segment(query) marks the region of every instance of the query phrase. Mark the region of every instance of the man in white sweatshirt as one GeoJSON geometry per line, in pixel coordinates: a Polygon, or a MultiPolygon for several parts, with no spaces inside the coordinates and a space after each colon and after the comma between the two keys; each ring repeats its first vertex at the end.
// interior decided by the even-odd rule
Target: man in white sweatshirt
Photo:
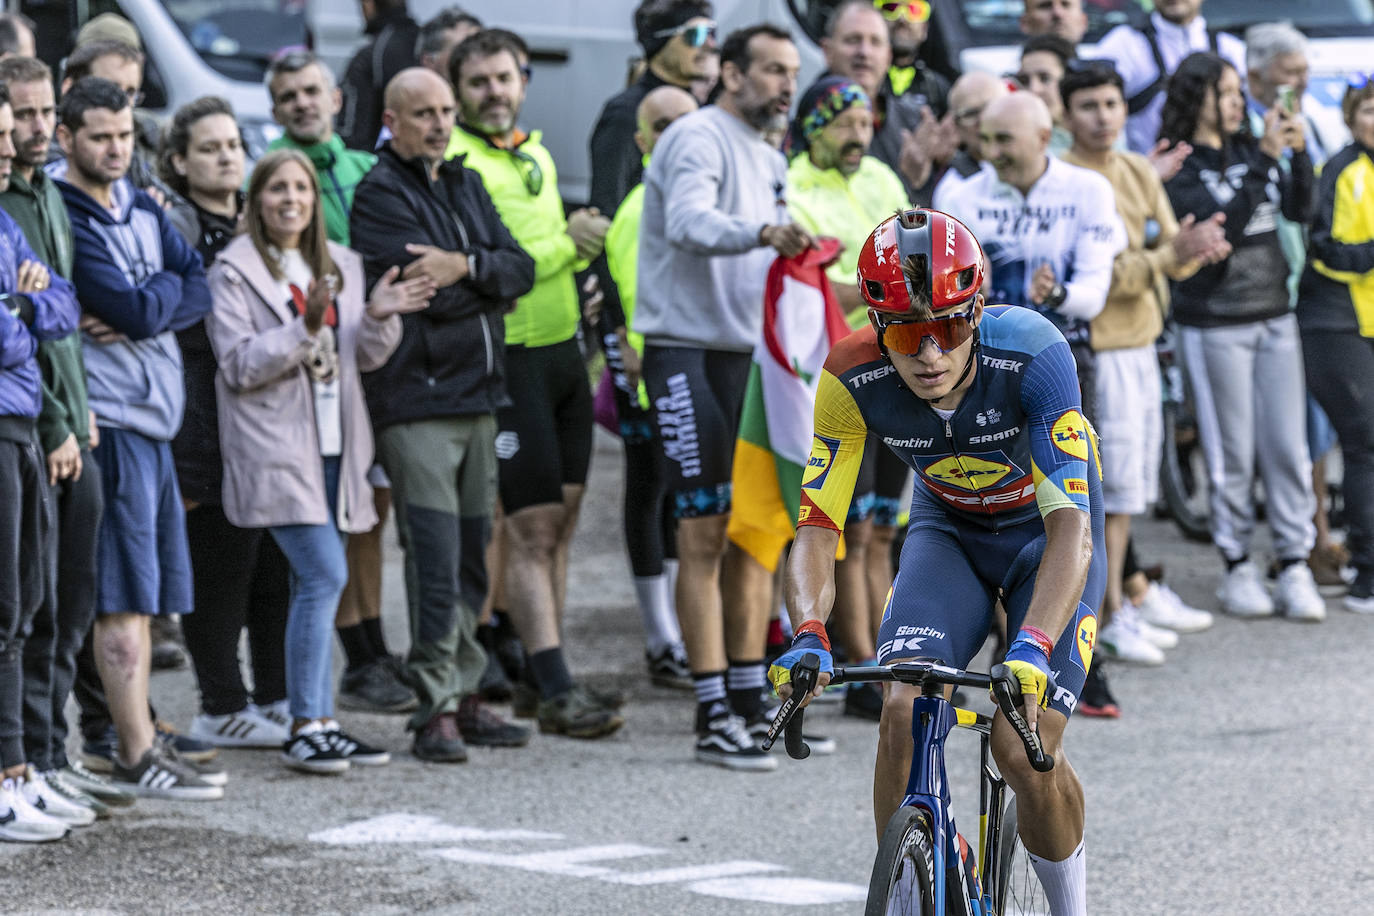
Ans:
{"type": "Polygon", "coordinates": [[[676,602],[698,700],[696,758],[731,768],[763,770],[776,767],[776,760],[762,753],[750,732],[767,725],[760,693],[765,685],[764,656],[772,577],[755,560],[727,544],[733,451],[753,349],[761,332],[764,281],[773,257],[797,255],[811,244],[811,236],[788,218],[783,198],[787,168],[782,154],[763,139],[764,132],[786,127],[801,57],[787,32],[766,24],[732,32],[721,47],[722,92],[717,102],[679,119],[664,133],[645,173],[634,330],[646,337],[643,373],[656,418],[665,484],[674,497],[680,565],[676,602]]]}

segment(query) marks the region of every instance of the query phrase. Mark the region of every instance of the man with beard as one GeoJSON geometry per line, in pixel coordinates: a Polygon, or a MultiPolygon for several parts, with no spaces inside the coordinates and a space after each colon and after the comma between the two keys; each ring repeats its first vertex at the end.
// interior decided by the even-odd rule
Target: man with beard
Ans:
{"type": "MultiPolygon", "coordinates": [[[[895,171],[903,181],[909,198],[916,201],[934,169],[940,167],[953,153],[952,139],[938,118],[944,114],[943,96],[939,99],[912,92],[896,95],[887,77],[892,59],[888,24],[883,13],[868,0],[843,0],[831,14],[821,43],[828,69],[822,76],[843,76],[859,84],[872,102],[874,126],[871,154],[895,171]]],[[[788,149],[793,154],[800,149],[803,138],[790,135],[788,149]]]]}
{"type": "MultiPolygon", "coordinates": [[[[52,790],[85,807],[104,814],[106,804],[67,781],[65,706],[76,674],[76,659],[94,618],[96,533],[103,506],[100,471],[90,455],[96,434],[89,407],[80,333],[39,343],[38,359],[43,381],[43,402],[37,425],[55,510],[51,543],[56,559],[56,584],[48,588],[24,649],[25,693],[25,747],[28,760],[52,790]]],[[[14,167],[7,187],[0,195],[0,207],[14,219],[43,263],[63,279],[71,278],[73,249],[72,230],[60,191],[43,170],[55,127],[55,105],[51,73],[47,65],[33,58],[13,57],[0,62],[0,80],[8,89],[14,113],[14,167]]],[[[114,804],[131,804],[133,797],[95,777],[90,787],[114,804]]]]}
{"type": "Polygon", "coordinates": [[[615,732],[624,722],[616,708],[624,698],[587,691],[574,682],[562,651],[561,634],[568,552],[579,511],[591,456],[593,403],[577,337],[581,316],[575,275],[601,253],[609,221],[593,208],[574,211],[565,219],[554,162],[538,131],[527,133],[516,126],[528,83],[521,64],[523,42],[512,33],[492,28],[469,37],[451,53],[449,77],[458,97],[458,122],[445,155],[478,172],[511,235],[535,259],[536,283],[505,318],[507,382],[511,403],[498,411],[499,434],[496,441],[506,549],[504,583],[506,604],[529,658],[528,669],[540,696],[527,691],[517,693],[517,712],[535,712],[541,731],[595,739],[615,732]]]}
{"type": "Polygon", "coordinates": [[[502,314],[534,284],[535,265],[504,227],[479,176],[458,161],[443,161],[456,107],[451,86],[428,68],[414,67],[399,72],[387,89],[383,120],[394,136],[379,149],[379,162],[360,184],[351,218],[352,236],[370,285],[394,266],[402,266],[404,277],[429,276],[439,290],[426,310],[403,316],[402,342],[385,366],[363,378],[380,460],[394,486],[397,528],[405,553],[411,641],[406,670],[421,700],[408,725],[416,734],[412,753],[426,762],[459,762],[468,759],[464,742],[488,746],[522,746],[529,738],[528,730],[502,720],[481,704],[476,692],[486,658],[476,638],[476,615],[487,589],[482,561],[495,495],[495,410],[506,402],[502,314]]]}
{"type": "Polygon", "coordinates": [[[889,84],[894,94],[914,98],[923,106],[929,106],[936,117],[943,117],[947,109],[947,97],[950,86],[949,80],[943,75],[933,70],[918,58],[921,47],[927,39],[932,5],[924,0],[877,0],[873,5],[881,11],[888,24],[891,59],[888,75],[889,84]]]}
{"type": "MultiPolygon", "coordinates": [[[[826,270],[832,287],[851,322],[866,321],[867,306],[856,284],[858,257],[874,225],[909,206],[901,180],[884,163],[866,154],[873,134],[871,102],[859,84],[842,77],[827,77],[819,81],[801,97],[793,127],[806,140],[807,152],[794,158],[789,168],[788,208],[801,225],[814,234],[838,237],[844,246],[841,256],[826,270]]],[[[835,624],[839,638],[854,665],[873,660],[875,653],[874,640],[891,578],[889,508],[895,509],[907,477],[907,468],[876,440],[869,443],[860,468],[845,531],[846,556],[836,564],[835,624]]],[[[845,693],[845,714],[876,720],[881,710],[882,692],[873,685],[854,684],[845,693]]]]}
{"type": "Polygon", "coordinates": [[[662,136],[645,173],[634,330],[645,336],[644,377],[656,420],[666,489],[674,495],[680,567],[675,599],[698,699],[696,759],[733,768],[760,770],[776,768],[776,761],[762,752],[750,731],[767,724],[762,705],[763,659],[772,589],[769,573],[741,549],[726,549],[734,449],[752,351],[761,335],[763,287],[772,258],[795,256],[812,244],[811,235],[787,216],[783,201],[787,168],[782,155],[762,138],[765,131],[785,127],[801,61],[789,33],[767,24],[732,32],[721,48],[721,95],[716,103],[679,118],[662,136]]]}

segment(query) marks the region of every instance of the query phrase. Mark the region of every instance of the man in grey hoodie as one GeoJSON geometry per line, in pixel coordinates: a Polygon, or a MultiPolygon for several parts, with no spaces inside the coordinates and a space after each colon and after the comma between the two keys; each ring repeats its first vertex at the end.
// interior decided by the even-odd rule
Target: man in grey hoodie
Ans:
{"type": "Polygon", "coordinates": [[[91,407],[96,414],[100,442],[93,455],[102,468],[106,510],[98,535],[98,597],[94,652],[120,742],[113,767],[113,781],[143,796],[207,800],[222,797],[223,789],[158,745],[148,711],[150,616],[192,611],[184,513],[169,445],[181,423],[184,401],[181,355],[173,332],[195,325],[209,310],[211,302],[200,257],[172,227],[159,204],[126,180],[134,144],[133,114],[127,93],[110,81],[89,76],[77,82],[63,99],[57,136],[68,158],[56,172],[75,236],[73,279],[81,307],[96,323],[87,322],[84,349],[91,407]]]}
{"type": "Polygon", "coordinates": [[[774,256],[793,257],[811,245],[811,237],[787,216],[783,199],[787,166],[780,152],[763,139],[764,131],[785,128],[801,60],[787,32],[762,24],[730,34],[722,47],[722,93],[717,103],[681,117],[664,132],[645,173],[634,330],[645,336],[643,374],[656,417],[666,486],[674,498],[680,560],[676,603],[698,698],[696,759],[736,769],[772,769],[777,763],[758,748],[747,729],[765,721],[762,704],[767,615],[771,602],[771,575],[743,551],[726,547],[734,447],[753,350],[761,335],[764,282],[774,256]]]}

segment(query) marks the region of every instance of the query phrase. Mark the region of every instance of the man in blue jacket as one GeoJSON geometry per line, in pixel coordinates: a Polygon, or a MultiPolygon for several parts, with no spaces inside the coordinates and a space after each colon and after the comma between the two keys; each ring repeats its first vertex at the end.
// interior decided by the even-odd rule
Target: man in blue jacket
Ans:
{"type": "Polygon", "coordinates": [[[155,201],[126,180],[134,145],[133,115],[128,96],[113,82],[89,76],[77,82],[63,99],[57,136],[67,158],[56,170],[74,234],[74,283],[82,309],[95,320],[84,342],[90,405],[96,414],[100,442],[93,455],[102,468],[106,511],[98,534],[96,658],[118,735],[113,781],[143,796],[187,799],[219,799],[224,790],[158,746],[147,703],[151,616],[192,611],[184,512],[169,445],[181,423],[185,397],[181,358],[174,332],[195,325],[209,310],[211,303],[200,256],[184,242],[155,201]]]}
{"type": "MultiPolygon", "coordinates": [[[[47,540],[51,509],[48,499],[45,457],[35,433],[42,400],[41,374],[37,358],[38,341],[62,338],[74,330],[79,316],[71,285],[40,263],[12,218],[0,212],[0,772],[0,838],[23,841],[51,840],[66,835],[66,825],[32,806],[36,786],[24,787],[27,765],[22,738],[22,637],[42,602],[47,582],[48,553],[47,540]]],[[[0,193],[8,187],[13,157],[13,116],[7,89],[0,85],[0,193]]]]}

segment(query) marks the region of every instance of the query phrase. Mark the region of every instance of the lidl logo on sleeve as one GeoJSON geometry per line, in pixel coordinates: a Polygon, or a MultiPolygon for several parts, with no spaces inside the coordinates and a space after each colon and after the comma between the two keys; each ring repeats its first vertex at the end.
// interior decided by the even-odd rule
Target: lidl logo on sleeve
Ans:
{"type": "Polygon", "coordinates": [[[840,446],[840,440],[833,438],[816,435],[813,438],[813,447],[803,473],[802,488],[816,490],[822,489],[840,446]]]}
{"type": "Polygon", "coordinates": [[[1089,422],[1087,428],[1090,443],[1092,448],[1094,463],[1098,470],[1099,478],[1102,474],[1102,465],[1100,457],[1099,444],[1100,438],[1096,431],[1089,422]]]}
{"type": "Polygon", "coordinates": [[[1097,623],[1096,618],[1092,613],[1087,613],[1080,618],[1077,626],[1076,645],[1085,672],[1090,668],[1097,635],[1097,623]]]}
{"type": "Polygon", "coordinates": [[[1088,491],[1088,486],[1086,480],[1075,478],[1066,478],[1064,482],[1066,491],[1071,494],[1087,495],[1088,491]]]}
{"type": "Polygon", "coordinates": [[[1088,438],[1085,421],[1079,410],[1069,410],[1060,416],[1051,429],[1055,445],[1061,451],[1085,462],[1088,456],[1088,438]]]}
{"type": "Polygon", "coordinates": [[[923,472],[931,480],[959,489],[971,491],[994,486],[1012,471],[1012,467],[1005,463],[965,455],[961,457],[948,456],[926,467],[923,472]]]}

